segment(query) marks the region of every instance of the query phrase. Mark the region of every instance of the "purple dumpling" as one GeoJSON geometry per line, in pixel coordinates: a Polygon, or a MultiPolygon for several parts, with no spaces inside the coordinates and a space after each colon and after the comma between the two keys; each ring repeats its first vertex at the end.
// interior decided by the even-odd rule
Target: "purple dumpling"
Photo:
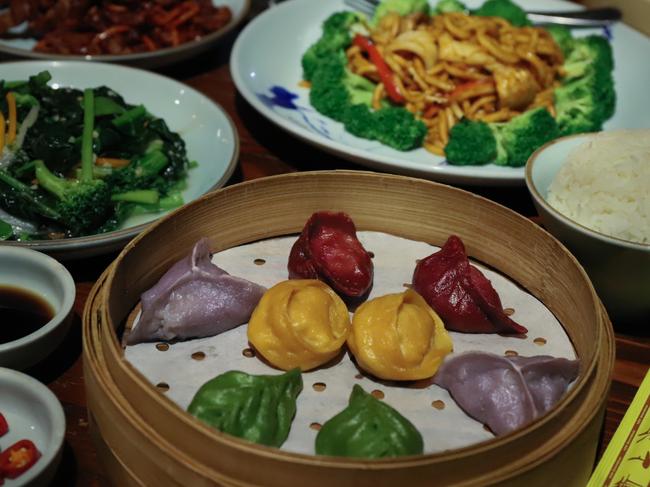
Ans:
{"type": "Polygon", "coordinates": [[[152,288],[142,294],[141,298],[142,312],[136,326],[125,338],[128,345],[149,341],[196,338],[211,336],[221,333],[247,322],[252,312],[266,290],[264,287],[239,277],[232,276],[211,262],[207,237],[196,243],[190,255],[173,265],[152,288]]]}
{"type": "Polygon", "coordinates": [[[577,378],[579,370],[579,361],[547,356],[519,357],[506,357],[484,352],[467,352],[447,359],[438,370],[434,378],[436,384],[448,390],[453,399],[468,415],[485,424],[497,435],[502,435],[526,425],[552,408],[566,392],[570,383],[577,378]]]}

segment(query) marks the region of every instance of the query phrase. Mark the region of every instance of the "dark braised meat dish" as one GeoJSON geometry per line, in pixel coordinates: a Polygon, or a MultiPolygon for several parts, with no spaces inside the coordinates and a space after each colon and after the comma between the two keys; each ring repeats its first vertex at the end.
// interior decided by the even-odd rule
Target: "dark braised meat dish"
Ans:
{"type": "Polygon", "coordinates": [[[6,9],[0,15],[0,34],[4,37],[17,35],[8,33],[9,29],[26,21],[27,29],[21,36],[35,37],[38,41],[34,51],[57,54],[98,55],[118,55],[150,51],[177,46],[200,38],[224,27],[231,19],[232,13],[227,6],[214,6],[212,0],[12,0],[0,0],[0,8],[6,9]]]}

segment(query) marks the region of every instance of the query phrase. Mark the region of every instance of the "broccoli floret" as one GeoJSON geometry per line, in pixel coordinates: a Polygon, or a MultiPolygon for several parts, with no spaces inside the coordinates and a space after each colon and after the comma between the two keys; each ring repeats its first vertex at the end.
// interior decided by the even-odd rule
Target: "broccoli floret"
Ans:
{"type": "MultiPolygon", "coordinates": [[[[534,151],[547,142],[558,136],[558,127],[555,119],[545,108],[541,107],[524,112],[513,118],[509,122],[501,124],[492,124],[495,129],[497,143],[502,145],[507,154],[507,165],[516,167],[523,166],[534,151]]],[[[501,162],[497,156],[497,163],[501,162]]]]}
{"type": "Polygon", "coordinates": [[[500,17],[505,19],[515,26],[520,27],[532,25],[528,19],[525,11],[510,0],[487,0],[480,8],[472,12],[474,15],[490,17],[500,17]]]}
{"type": "Polygon", "coordinates": [[[597,131],[602,128],[602,123],[613,114],[615,106],[615,93],[611,74],[600,71],[589,74],[582,78],[571,81],[557,88],[554,93],[555,99],[556,116],[561,135],[567,135],[584,132],[597,131]]]}
{"type": "Polygon", "coordinates": [[[370,106],[375,87],[373,83],[365,78],[351,72],[345,67],[346,59],[341,49],[341,56],[332,56],[320,61],[312,79],[312,84],[310,92],[310,102],[318,111],[338,121],[342,121],[346,105],[362,104],[370,106]]]}
{"type": "Polygon", "coordinates": [[[463,12],[467,11],[467,7],[463,3],[458,0],[439,0],[432,12],[432,14],[440,14],[456,12],[463,12]]]}
{"type": "Polygon", "coordinates": [[[555,99],[556,116],[561,135],[567,135],[584,132],[597,131],[601,129],[603,122],[613,115],[616,103],[616,97],[612,75],[613,61],[611,46],[605,38],[598,36],[589,36],[574,40],[574,46],[566,60],[564,66],[566,75],[563,80],[563,85],[555,89],[554,93],[555,99]]]}
{"type": "Polygon", "coordinates": [[[365,138],[373,138],[371,128],[374,124],[373,112],[367,105],[359,104],[348,106],[345,115],[345,130],[350,133],[358,137],[365,138]]]}
{"type": "Polygon", "coordinates": [[[133,191],[154,189],[164,194],[170,182],[159,175],[168,164],[168,158],[159,148],[148,152],[143,156],[133,161],[128,165],[119,169],[113,170],[105,179],[113,194],[123,193],[133,191]]]}
{"type": "Polygon", "coordinates": [[[339,12],[330,16],[323,24],[323,33],[320,39],[308,48],[302,58],[303,78],[311,81],[320,63],[333,56],[338,57],[344,56],[342,49],[346,47],[350,44],[351,40],[349,29],[355,23],[359,21],[358,14],[351,12],[339,12]]]}
{"type": "Polygon", "coordinates": [[[614,65],[612,51],[611,47],[607,39],[601,36],[591,35],[591,36],[580,38],[574,40],[569,54],[566,58],[563,67],[565,73],[564,78],[568,80],[582,77],[591,72],[604,72],[608,73],[612,71],[614,65]]]}
{"type": "Polygon", "coordinates": [[[494,160],[497,155],[497,144],[496,139],[491,129],[485,122],[479,121],[474,121],[464,118],[461,121],[454,125],[450,132],[449,141],[445,148],[445,154],[448,162],[454,165],[468,165],[485,164],[494,160]]]}
{"type": "Polygon", "coordinates": [[[407,151],[421,146],[422,142],[427,131],[425,124],[417,119],[406,109],[399,107],[387,107],[374,111],[370,110],[367,106],[361,104],[349,106],[344,115],[345,130],[354,135],[371,140],[375,140],[401,151],[407,151]]]}
{"type": "Polygon", "coordinates": [[[102,180],[71,180],[60,178],[51,172],[42,161],[38,159],[35,163],[35,172],[39,187],[54,195],[57,199],[55,207],[60,216],[60,221],[70,230],[73,235],[83,235],[91,233],[100,226],[109,216],[112,210],[109,187],[102,180]]]}
{"type": "Polygon", "coordinates": [[[373,93],[376,85],[366,78],[362,76],[357,75],[346,69],[344,74],[343,83],[350,97],[350,102],[352,105],[359,104],[370,106],[372,102],[373,93]]]}
{"type": "Polygon", "coordinates": [[[454,126],[450,132],[450,138],[445,150],[448,161],[452,164],[460,165],[494,163],[498,165],[505,165],[517,167],[524,165],[531,154],[542,145],[558,136],[558,129],[556,121],[546,109],[540,107],[526,112],[513,118],[508,123],[486,123],[479,121],[472,121],[464,119],[454,126]]]}
{"type": "Polygon", "coordinates": [[[376,9],[371,22],[375,26],[382,17],[389,13],[394,12],[402,16],[420,12],[427,14],[429,13],[429,4],[427,0],[383,0],[376,9]]]}
{"type": "Polygon", "coordinates": [[[342,121],[345,110],[349,104],[350,96],[345,86],[343,81],[346,71],[343,60],[337,57],[330,57],[318,63],[317,68],[312,79],[312,85],[310,91],[310,103],[316,110],[325,115],[338,121],[342,121]]]}
{"type": "Polygon", "coordinates": [[[548,25],[544,27],[550,34],[556,43],[560,48],[566,58],[572,50],[574,41],[570,30],[566,27],[559,25],[548,25]]]}
{"type": "Polygon", "coordinates": [[[348,31],[353,24],[360,21],[359,13],[348,11],[341,11],[343,12],[338,12],[331,15],[324,21],[322,27],[323,31],[326,36],[336,36],[348,31]]]}
{"type": "Polygon", "coordinates": [[[376,133],[376,139],[382,143],[390,146],[398,150],[405,151],[420,147],[427,132],[427,126],[421,121],[416,119],[413,114],[404,108],[398,107],[385,107],[374,112],[374,117],[377,123],[376,133]]]}
{"type": "Polygon", "coordinates": [[[505,166],[509,165],[508,162],[509,155],[503,143],[503,139],[499,133],[499,124],[488,124],[495,138],[496,142],[496,156],[493,162],[497,165],[505,166]]]}
{"type": "Polygon", "coordinates": [[[599,105],[601,121],[601,125],[614,114],[616,106],[616,93],[614,87],[614,81],[611,72],[609,73],[602,72],[599,74],[593,74],[593,80],[597,98],[599,101],[599,105]]]}

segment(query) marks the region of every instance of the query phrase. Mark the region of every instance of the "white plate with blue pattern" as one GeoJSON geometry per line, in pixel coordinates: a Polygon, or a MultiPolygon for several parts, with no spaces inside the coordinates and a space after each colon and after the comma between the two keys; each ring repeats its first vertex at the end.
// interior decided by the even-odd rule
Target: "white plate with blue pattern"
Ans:
{"type": "MultiPolygon", "coordinates": [[[[524,186],[524,168],[503,167],[492,164],[481,166],[452,166],[442,157],[436,156],[421,148],[406,152],[400,152],[376,142],[358,138],[346,132],[341,124],[318,113],[310,106],[308,89],[298,85],[302,79],[301,57],[308,47],[320,37],[322,22],[335,11],[349,10],[341,0],[289,0],[269,9],[249,23],[236,40],[231,57],[231,73],[236,86],[244,98],[261,114],[291,134],[334,154],[376,170],[411,175],[454,184],[494,186],[524,186]]],[[[650,51],[650,39],[620,22],[607,30],[582,29],[574,32],[575,36],[597,33],[605,35],[610,39],[614,52],[615,68],[614,75],[617,98],[616,113],[604,124],[604,129],[650,127],[650,97],[645,95],[650,82],[650,65],[641,58],[650,51]]],[[[517,0],[524,9],[575,10],[577,5],[561,0],[549,0],[541,4],[532,0],[517,0]]],[[[469,7],[480,6],[481,0],[467,1],[469,7]]]]}

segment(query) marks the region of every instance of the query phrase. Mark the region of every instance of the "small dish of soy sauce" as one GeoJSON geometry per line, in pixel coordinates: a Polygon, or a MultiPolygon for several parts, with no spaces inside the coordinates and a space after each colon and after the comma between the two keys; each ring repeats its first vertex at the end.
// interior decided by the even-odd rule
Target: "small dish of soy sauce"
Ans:
{"type": "Polygon", "coordinates": [[[54,259],[40,252],[21,247],[9,246],[0,246],[0,367],[23,369],[36,364],[48,356],[60,343],[67,333],[70,323],[70,312],[74,303],[75,291],[74,281],[65,267],[54,259]]]}
{"type": "Polygon", "coordinates": [[[22,338],[36,331],[47,324],[55,315],[53,306],[39,295],[29,290],[14,286],[0,285],[0,344],[8,343],[22,338]]]}

